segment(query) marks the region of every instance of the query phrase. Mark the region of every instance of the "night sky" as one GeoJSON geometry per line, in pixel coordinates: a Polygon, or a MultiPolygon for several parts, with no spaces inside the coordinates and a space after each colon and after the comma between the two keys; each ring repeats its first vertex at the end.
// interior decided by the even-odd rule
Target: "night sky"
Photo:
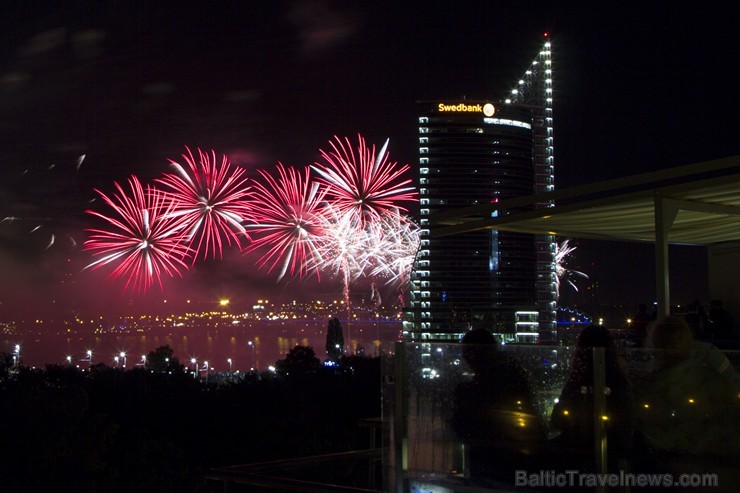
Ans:
{"type": "MultiPolygon", "coordinates": [[[[377,146],[390,137],[390,158],[403,164],[416,162],[416,101],[432,99],[501,99],[512,88],[550,32],[553,46],[556,188],[739,154],[737,108],[737,28],[727,5],[714,1],[680,8],[676,2],[463,1],[385,1],[357,2],[307,0],[290,2],[55,2],[4,1],[0,25],[0,218],[20,218],[0,222],[0,319],[39,314],[68,314],[72,309],[123,310],[171,299],[229,297],[251,303],[255,293],[289,297],[308,290],[309,284],[295,281],[276,285],[275,277],[257,272],[253,264],[232,251],[223,261],[199,263],[180,279],[166,280],[163,293],[156,287],[144,297],[121,297],[121,284],[105,280],[107,271],[81,271],[91,258],[81,247],[92,219],[83,211],[96,207],[94,187],[107,192],[134,173],[146,182],[167,170],[167,158],[177,159],[187,146],[214,150],[249,170],[272,168],[279,161],[292,166],[310,165],[334,135],[353,137],[360,133],[377,146]]],[[[651,246],[580,241],[570,265],[589,274],[599,286],[598,301],[637,304],[654,296],[651,246]]],[[[672,289],[676,299],[705,296],[703,249],[677,248],[672,289]]],[[[585,296],[564,290],[564,302],[585,303],[585,296]]],[[[318,292],[339,293],[339,282],[325,281],[318,292]]]]}

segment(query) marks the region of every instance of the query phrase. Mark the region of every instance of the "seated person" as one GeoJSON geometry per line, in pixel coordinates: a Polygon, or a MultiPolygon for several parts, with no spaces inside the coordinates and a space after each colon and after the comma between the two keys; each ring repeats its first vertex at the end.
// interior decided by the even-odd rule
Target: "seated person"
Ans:
{"type": "Polygon", "coordinates": [[[719,373],[720,377],[726,380],[735,387],[736,391],[740,393],[740,377],[726,355],[720,349],[710,342],[704,341],[693,341],[692,346],[691,359],[700,365],[706,365],[712,367],[719,373]]]}
{"type": "Polygon", "coordinates": [[[628,379],[624,362],[618,357],[613,339],[606,328],[602,326],[592,325],[583,329],[579,334],[572,362],[570,375],[552,412],[551,426],[561,434],[554,441],[561,449],[566,463],[562,465],[567,468],[575,467],[584,470],[593,470],[595,465],[594,446],[594,348],[605,348],[605,394],[606,418],[602,422],[607,439],[607,456],[613,465],[631,453],[634,430],[634,396],[632,386],[628,379]]]}
{"type": "Polygon", "coordinates": [[[517,361],[508,357],[499,350],[494,336],[486,329],[474,329],[465,334],[462,340],[464,358],[474,375],[471,381],[460,383],[455,390],[455,407],[452,425],[457,434],[469,449],[470,471],[473,478],[492,478],[502,481],[513,482],[515,470],[530,468],[532,461],[543,448],[545,436],[544,429],[534,406],[527,372],[517,361]]]}
{"type": "Polygon", "coordinates": [[[719,372],[714,362],[721,358],[709,356],[696,348],[690,329],[680,317],[668,317],[651,325],[645,347],[656,349],[652,371],[640,388],[638,407],[640,428],[649,446],[655,451],[694,455],[730,455],[740,453],[740,409],[736,383],[719,372]]]}

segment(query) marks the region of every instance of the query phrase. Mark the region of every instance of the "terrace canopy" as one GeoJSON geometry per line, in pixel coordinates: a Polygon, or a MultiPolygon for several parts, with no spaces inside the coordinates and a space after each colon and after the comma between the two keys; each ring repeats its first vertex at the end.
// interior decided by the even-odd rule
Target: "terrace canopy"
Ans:
{"type": "Polygon", "coordinates": [[[537,234],[549,234],[566,237],[606,240],[654,242],[655,246],[658,315],[669,315],[669,300],[668,244],[708,246],[740,241],[740,155],[725,158],[635,175],[488,204],[441,212],[430,216],[430,223],[436,227],[431,231],[432,236],[444,236],[484,229],[492,229],[537,234]],[[535,204],[551,204],[543,207],[535,204]]]}

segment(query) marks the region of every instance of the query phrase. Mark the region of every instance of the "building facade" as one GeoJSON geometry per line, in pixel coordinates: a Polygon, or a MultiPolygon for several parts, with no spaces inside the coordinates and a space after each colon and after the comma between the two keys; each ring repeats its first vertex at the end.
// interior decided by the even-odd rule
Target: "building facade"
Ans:
{"type": "MultiPolygon", "coordinates": [[[[556,282],[553,260],[555,238],[493,230],[482,230],[442,237],[434,235],[434,213],[497,202],[534,193],[553,190],[552,93],[552,69],[549,40],[509,96],[501,101],[428,101],[419,103],[418,138],[419,150],[417,182],[420,202],[419,218],[421,241],[414,268],[409,305],[405,315],[404,332],[407,340],[456,340],[471,327],[482,327],[517,339],[519,334],[528,341],[535,335],[551,331],[555,320],[556,282]]],[[[550,207],[547,202],[536,207],[550,207]]]]}

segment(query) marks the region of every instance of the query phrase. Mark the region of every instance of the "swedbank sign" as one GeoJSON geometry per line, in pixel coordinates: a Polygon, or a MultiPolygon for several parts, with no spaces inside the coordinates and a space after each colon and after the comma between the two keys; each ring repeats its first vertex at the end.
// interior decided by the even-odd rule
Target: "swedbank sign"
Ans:
{"type": "Polygon", "coordinates": [[[438,103],[438,112],[457,112],[482,113],[488,117],[495,115],[495,108],[492,103],[480,104],[468,104],[462,103],[453,105],[441,103],[438,103]]]}

